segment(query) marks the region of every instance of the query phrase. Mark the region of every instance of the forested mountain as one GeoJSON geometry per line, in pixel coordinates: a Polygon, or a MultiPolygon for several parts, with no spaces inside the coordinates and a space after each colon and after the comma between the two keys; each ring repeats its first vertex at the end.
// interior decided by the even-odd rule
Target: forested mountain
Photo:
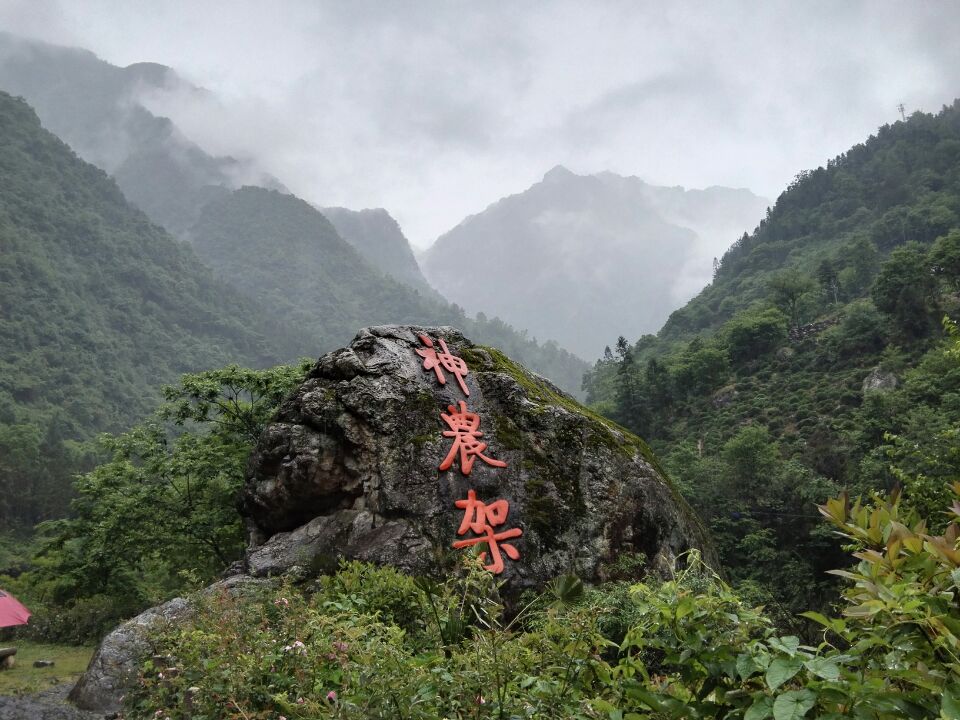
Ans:
{"type": "Polygon", "coordinates": [[[502,348],[563,387],[575,392],[589,366],[554,343],[536,343],[496,318],[468,318],[460,307],[448,304],[431,292],[422,293],[375,270],[339,234],[328,219],[309,204],[293,196],[261,188],[246,187],[206,206],[196,226],[187,235],[201,257],[226,281],[258,299],[275,317],[303,326],[322,339],[321,350],[331,350],[348,342],[360,327],[377,323],[451,324],[462,329],[470,338],[502,348]]]}
{"type": "Polygon", "coordinates": [[[650,186],[637,178],[606,173],[582,176],[558,166],[546,174],[543,180],[522,193],[502,199],[439,238],[423,257],[423,269],[429,281],[446,297],[472,311],[493,312],[538,336],[549,337],[585,357],[597,357],[612,334],[638,335],[656,329],[679,303],[688,298],[709,276],[713,249],[733,240],[745,225],[756,223],[768,203],[748,191],[719,188],[698,191],[650,186]],[[463,282],[465,276],[483,279],[479,282],[463,282]]]}
{"type": "Polygon", "coordinates": [[[126,198],[175,235],[191,225],[201,207],[210,199],[248,182],[275,188],[283,187],[273,178],[257,169],[251,161],[212,156],[185,137],[168,118],[155,116],[141,102],[146,93],[169,92],[201,96],[206,92],[185,82],[172,69],[155,63],[137,63],[124,68],[111,65],[85,50],[51,45],[0,32],[0,90],[25,97],[36,111],[44,126],[71,146],[82,158],[113,175],[126,198]]]}
{"type": "Polygon", "coordinates": [[[439,299],[439,295],[429,284],[423,275],[408,241],[396,220],[383,208],[356,210],[338,207],[321,208],[324,216],[333,224],[339,235],[357,250],[367,262],[382,273],[423,293],[439,299]]]}
{"type": "Polygon", "coordinates": [[[859,493],[903,484],[907,501],[926,511],[942,498],[944,481],[960,474],[955,444],[960,414],[960,376],[943,346],[942,317],[960,313],[960,102],[935,115],[919,113],[889,126],[818,169],[800,173],[752,234],[744,234],[723,257],[713,282],[669,319],[657,336],[644,336],[632,344],[622,338],[586,382],[590,402],[650,440],[696,506],[710,522],[733,578],[762,597],[774,598],[793,610],[831,597],[826,568],[836,567],[839,548],[820,526],[812,506],[840,488],[859,493]]]}
{"type": "Polygon", "coordinates": [[[160,384],[176,381],[180,374],[237,362],[252,366],[269,365],[314,353],[318,341],[303,327],[295,335],[275,318],[268,320],[255,304],[223,283],[215,282],[189,246],[174,239],[127,203],[117,186],[104,172],[79,159],[64,143],[42,128],[36,115],[24,101],[0,92],[0,316],[0,518],[32,522],[65,512],[69,477],[81,462],[71,441],[87,439],[99,431],[123,429],[156,406],[160,384]]]}
{"type": "Polygon", "coordinates": [[[428,285],[397,222],[384,210],[353,211],[341,208],[328,208],[334,226],[299,199],[263,189],[286,191],[278,181],[260,171],[252,161],[214,157],[185,137],[168,118],[153,115],[141,101],[152,93],[175,92],[179,98],[204,97],[207,91],[185,83],[172,69],[152,63],[138,63],[121,69],[82,49],[60,47],[0,33],[0,87],[35,103],[42,122],[86,159],[112,174],[126,197],[156,222],[178,237],[200,240],[200,252],[223,278],[247,295],[278,303],[270,310],[283,323],[285,310],[302,319],[324,339],[308,352],[312,356],[346,343],[360,327],[413,318],[431,324],[446,322],[462,327],[481,341],[501,347],[568,390],[578,393],[587,364],[551,343],[539,345],[499,319],[468,320],[459,306],[451,306],[428,285]],[[266,209],[277,227],[268,228],[256,212],[266,209]],[[259,268],[244,266],[250,256],[263,259],[259,268]],[[300,279],[297,293],[286,281],[294,276],[300,279]],[[311,275],[297,263],[308,256],[311,275]],[[286,250],[277,256],[274,243],[286,250]],[[279,274],[264,272],[268,266],[279,274]]]}

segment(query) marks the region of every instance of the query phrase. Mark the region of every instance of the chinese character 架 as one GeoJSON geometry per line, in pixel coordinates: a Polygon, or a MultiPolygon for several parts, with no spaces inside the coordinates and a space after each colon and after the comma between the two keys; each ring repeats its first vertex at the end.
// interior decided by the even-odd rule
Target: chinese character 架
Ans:
{"type": "Polygon", "coordinates": [[[465,475],[470,475],[475,459],[478,457],[490,466],[502,468],[507,466],[506,462],[487,457],[482,453],[489,445],[479,439],[483,436],[483,432],[479,431],[480,419],[479,415],[468,411],[465,401],[459,401],[459,410],[453,405],[448,406],[449,413],[441,413],[441,417],[446,423],[450,429],[443,432],[443,436],[454,439],[449,453],[439,467],[442,472],[451,467],[458,452],[461,472],[465,475]]]}
{"type": "Polygon", "coordinates": [[[455,376],[464,394],[469,397],[470,393],[464,381],[464,377],[468,374],[469,370],[463,359],[450,353],[445,342],[442,338],[438,340],[442,351],[438,353],[434,347],[433,341],[425,335],[418,336],[427,349],[417,349],[416,353],[424,358],[423,369],[427,371],[434,370],[438,381],[442,386],[446,384],[445,370],[455,376]]]}
{"type": "MultiPolygon", "coordinates": [[[[476,499],[475,490],[468,490],[468,499],[455,501],[456,507],[464,510],[464,517],[456,534],[463,535],[469,530],[481,537],[470,538],[454,542],[453,547],[458,549],[486,542],[492,561],[490,565],[484,565],[485,569],[495,574],[501,573],[504,568],[501,548],[512,561],[520,558],[519,551],[512,545],[502,541],[522,536],[522,529],[514,528],[495,533],[493,528],[505,523],[509,512],[509,502],[503,499],[487,504],[476,499]]],[[[487,550],[480,555],[481,561],[485,561],[487,554],[487,550]]]]}

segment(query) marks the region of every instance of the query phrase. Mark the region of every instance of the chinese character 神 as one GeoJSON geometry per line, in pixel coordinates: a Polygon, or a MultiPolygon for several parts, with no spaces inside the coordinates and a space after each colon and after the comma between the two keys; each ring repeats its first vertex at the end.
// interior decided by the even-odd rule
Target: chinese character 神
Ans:
{"type": "MultiPolygon", "coordinates": [[[[513,545],[501,541],[522,536],[522,530],[518,528],[509,529],[495,534],[493,528],[505,523],[509,512],[509,502],[503,499],[487,504],[476,499],[475,490],[468,490],[468,499],[455,501],[456,507],[464,510],[464,517],[456,534],[463,535],[469,530],[482,537],[471,538],[454,542],[453,547],[458,549],[486,542],[493,563],[484,566],[486,570],[499,575],[505,568],[500,550],[503,549],[511,560],[519,560],[519,552],[513,545]]],[[[485,561],[487,552],[480,554],[481,561],[485,561]]]]}
{"type": "Polygon", "coordinates": [[[442,385],[446,385],[446,379],[443,370],[454,374],[462,390],[466,396],[471,395],[464,381],[464,377],[468,374],[469,370],[464,360],[450,353],[444,339],[439,339],[442,352],[438,353],[434,347],[433,341],[425,335],[418,336],[427,349],[417,349],[416,353],[424,358],[423,369],[435,371],[438,382],[442,385]]]}
{"type": "Polygon", "coordinates": [[[453,405],[448,406],[449,414],[441,412],[441,417],[451,429],[443,431],[443,437],[453,438],[454,442],[447,456],[439,466],[439,470],[444,471],[450,468],[458,451],[461,471],[464,475],[469,475],[476,457],[478,457],[490,466],[502,468],[508,466],[505,462],[487,457],[482,453],[489,445],[479,440],[483,436],[483,432],[479,431],[480,419],[479,415],[468,411],[465,401],[459,401],[459,410],[453,405]]]}

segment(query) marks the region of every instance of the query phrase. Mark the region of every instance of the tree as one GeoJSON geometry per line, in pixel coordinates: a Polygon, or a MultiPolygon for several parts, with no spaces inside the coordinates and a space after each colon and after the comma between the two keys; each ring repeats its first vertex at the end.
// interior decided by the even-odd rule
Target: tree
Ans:
{"type": "Polygon", "coordinates": [[[774,274],[768,283],[768,288],[772,296],[773,301],[790,319],[793,326],[798,327],[801,323],[801,312],[803,299],[813,288],[813,282],[809,277],[793,270],[785,270],[774,274]]]}
{"type": "Polygon", "coordinates": [[[954,229],[947,234],[938,238],[930,250],[930,262],[934,275],[946,282],[950,289],[955,292],[960,291],[960,230],[954,229]]]}
{"type": "Polygon", "coordinates": [[[935,281],[925,247],[918,243],[912,242],[894,249],[889,258],[882,266],[871,290],[871,295],[877,308],[892,320],[900,334],[909,338],[919,338],[928,335],[934,326],[934,317],[937,313],[935,281]]]}
{"type": "Polygon", "coordinates": [[[828,296],[832,298],[835,304],[839,304],[839,286],[838,273],[834,264],[828,259],[823,259],[818,267],[817,274],[817,278],[823,290],[828,296]]]}
{"type": "Polygon", "coordinates": [[[756,308],[739,313],[724,325],[723,331],[731,359],[735,362],[742,362],[762,355],[774,349],[787,338],[788,318],[777,308],[768,307],[761,309],[756,308]]]}

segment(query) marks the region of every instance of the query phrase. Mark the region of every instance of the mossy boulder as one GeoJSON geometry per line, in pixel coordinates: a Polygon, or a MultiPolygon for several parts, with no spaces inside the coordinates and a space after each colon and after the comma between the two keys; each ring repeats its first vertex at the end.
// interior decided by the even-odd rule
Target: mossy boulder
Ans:
{"type": "Polygon", "coordinates": [[[519,528],[523,535],[509,541],[519,553],[519,560],[505,559],[502,575],[508,592],[539,586],[556,575],[571,572],[593,582],[610,576],[622,555],[647,560],[630,564],[638,575],[651,570],[669,575],[679,554],[697,547],[708,561],[716,559],[699,521],[659,468],[645,442],[585,408],[543,378],[523,368],[496,349],[475,345],[451,327],[382,326],[363,329],[348,347],[322,356],[302,385],[282,405],[274,422],[265,429],[251,458],[242,507],[251,529],[251,547],[243,570],[256,576],[323,572],[341,558],[387,563],[416,574],[438,573],[455,562],[454,541],[477,536],[457,533],[465,511],[454,506],[473,490],[480,501],[509,501],[509,516],[494,532],[519,528]],[[438,469],[454,442],[442,432],[449,429],[440,416],[461,401],[479,417],[485,456],[507,463],[501,468],[476,459],[469,476],[456,463],[444,472],[438,469]],[[446,342],[450,352],[467,362],[466,395],[450,372],[444,385],[423,366],[421,335],[446,342]]]}

